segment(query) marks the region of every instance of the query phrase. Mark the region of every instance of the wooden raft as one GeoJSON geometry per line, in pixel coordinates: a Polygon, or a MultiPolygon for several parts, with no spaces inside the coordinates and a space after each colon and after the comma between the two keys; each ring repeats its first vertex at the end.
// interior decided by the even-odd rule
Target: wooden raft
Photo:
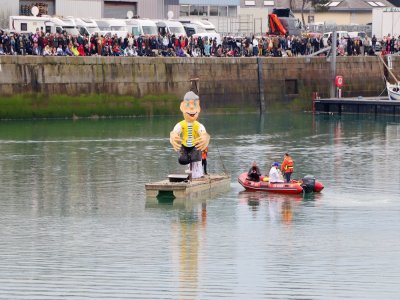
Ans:
{"type": "Polygon", "coordinates": [[[146,197],[157,197],[160,192],[172,192],[175,198],[186,198],[198,195],[200,193],[211,190],[223,190],[229,188],[231,179],[230,175],[222,174],[214,174],[206,175],[201,178],[189,180],[189,176],[186,174],[172,174],[168,175],[168,179],[157,182],[145,184],[146,192],[146,197]]]}

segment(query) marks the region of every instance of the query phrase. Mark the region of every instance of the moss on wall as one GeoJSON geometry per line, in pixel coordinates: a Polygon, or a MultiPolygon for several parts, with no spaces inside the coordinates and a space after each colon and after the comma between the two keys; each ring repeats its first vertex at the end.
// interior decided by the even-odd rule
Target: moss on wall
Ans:
{"type": "Polygon", "coordinates": [[[68,96],[64,95],[56,96],[50,96],[39,94],[22,94],[10,97],[0,97],[0,119],[21,119],[44,118],[68,118],[91,117],[139,116],[152,115],[171,115],[179,113],[179,104],[181,100],[178,97],[171,95],[158,96],[148,95],[140,99],[128,96],[116,96],[104,94],[77,96],[68,96]]]}

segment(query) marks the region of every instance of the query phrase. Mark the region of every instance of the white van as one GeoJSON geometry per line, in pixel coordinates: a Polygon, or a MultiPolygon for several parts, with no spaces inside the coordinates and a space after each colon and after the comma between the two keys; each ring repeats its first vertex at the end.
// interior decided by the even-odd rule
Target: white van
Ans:
{"type": "Polygon", "coordinates": [[[159,33],[164,36],[166,34],[174,35],[177,37],[183,36],[187,36],[183,25],[181,22],[174,20],[158,20],[154,23],[156,23],[158,30],[159,33]]]}
{"type": "Polygon", "coordinates": [[[215,32],[210,32],[205,29],[202,25],[194,23],[193,24],[191,20],[188,24],[184,21],[182,21],[183,23],[184,28],[186,32],[187,36],[200,37],[210,39],[216,39],[217,45],[221,45],[221,35],[215,32]]]}
{"type": "Polygon", "coordinates": [[[90,36],[99,32],[100,30],[95,21],[91,20],[92,19],[74,18],[76,26],[81,35],[85,35],[90,36]]]}
{"type": "Polygon", "coordinates": [[[66,32],[68,34],[75,36],[79,35],[79,32],[77,28],[76,27],[74,19],[70,18],[65,19],[57,18],[53,17],[55,18],[51,18],[51,21],[57,26],[61,28],[62,28],[62,32],[66,32]]]}
{"type": "Polygon", "coordinates": [[[144,36],[156,36],[158,35],[158,31],[157,26],[155,22],[149,19],[128,19],[130,20],[125,20],[125,21],[127,25],[128,32],[137,37],[141,35],[144,36]]]}
{"type": "Polygon", "coordinates": [[[352,38],[358,37],[362,39],[364,39],[367,35],[364,31],[360,31],[360,32],[355,31],[353,32],[348,32],[349,37],[352,38]]]}
{"type": "Polygon", "coordinates": [[[197,24],[203,27],[207,32],[212,33],[218,34],[216,30],[216,27],[212,23],[207,20],[191,20],[190,23],[197,24]]]}
{"type": "MultiPolygon", "coordinates": [[[[349,38],[348,31],[336,31],[337,39],[340,41],[343,37],[345,38],[349,38]]],[[[327,32],[323,34],[323,42],[325,47],[329,46],[328,45],[327,41],[328,41],[329,36],[333,33],[331,32],[327,32]]]]}
{"type": "Polygon", "coordinates": [[[128,28],[124,19],[98,19],[94,20],[99,28],[99,34],[104,36],[108,35],[112,36],[116,35],[119,37],[125,38],[127,36],[128,32],[128,28]]]}
{"type": "Polygon", "coordinates": [[[62,27],[53,23],[50,16],[45,16],[39,17],[33,16],[9,16],[9,31],[13,32],[22,33],[35,33],[37,30],[42,31],[45,33],[53,33],[62,31],[62,27]]]}

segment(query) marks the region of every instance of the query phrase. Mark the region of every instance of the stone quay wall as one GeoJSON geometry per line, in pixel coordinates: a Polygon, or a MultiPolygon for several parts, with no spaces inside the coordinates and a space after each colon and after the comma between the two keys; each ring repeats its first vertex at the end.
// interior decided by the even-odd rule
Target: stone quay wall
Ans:
{"type": "MultiPolygon", "coordinates": [[[[263,95],[265,107],[287,104],[296,99],[311,100],[311,95],[315,90],[322,97],[329,97],[331,79],[330,64],[326,57],[244,58],[191,58],[107,57],[46,57],[24,56],[0,56],[0,97],[29,94],[60,95],[74,96],[96,94],[130,95],[138,98],[148,95],[175,95],[180,99],[190,87],[190,78],[199,78],[199,93],[204,107],[225,110],[233,108],[244,110],[250,108],[257,109],[260,105],[260,91],[263,95]]],[[[385,89],[384,74],[389,74],[377,56],[366,56],[364,57],[337,57],[337,74],[344,76],[344,85],[342,89],[342,96],[378,96],[385,89]]],[[[400,80],[400,57],[392,56],[393,67],[392,72],[400,80]]]]}

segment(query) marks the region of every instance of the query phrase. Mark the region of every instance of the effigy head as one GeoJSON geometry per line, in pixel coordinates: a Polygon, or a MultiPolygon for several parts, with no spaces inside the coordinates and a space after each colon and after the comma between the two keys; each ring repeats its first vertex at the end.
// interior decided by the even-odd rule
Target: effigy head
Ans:
{"type": "Polygon", "coordinates": [[[193,122],[197,120],[200,112],[201,110],[200,105],[200,101],[199,96],[194,93],[194,92],[190,91],[185,94],[184,98],[181,103],[180,108],[181,112],[183,113],[184,119],[188,122],[193,122]]]}

